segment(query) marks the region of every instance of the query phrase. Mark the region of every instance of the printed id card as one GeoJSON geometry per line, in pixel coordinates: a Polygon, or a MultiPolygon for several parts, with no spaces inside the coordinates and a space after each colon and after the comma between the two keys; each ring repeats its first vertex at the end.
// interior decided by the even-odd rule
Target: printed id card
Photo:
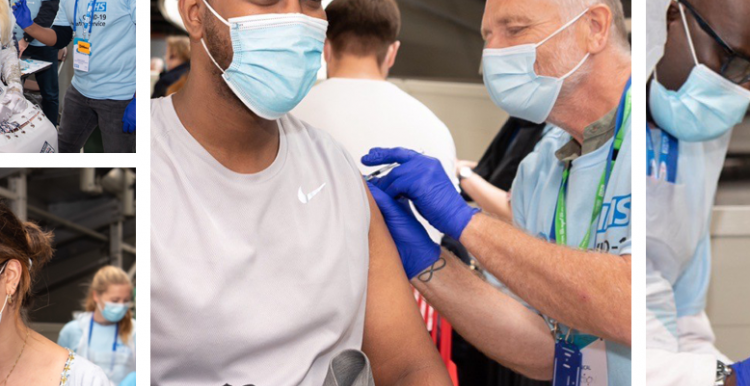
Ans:
{"type": "Polygon", "coordinates": [[[76,38],[74,42],[74,61],[73,65],[74,69],[79,71],[88,72],[91,52],[91,45],[89,41],[85,39],[76,38]]]}
{"type": "Polygon", "coordinates": [[[606,350],[606,343],[601,339],[586,335],[579,335],[571,342],[567,342],[563,339],[557,341],[555,348],[553,386],[608,386],[608,376],[606,350]]]}

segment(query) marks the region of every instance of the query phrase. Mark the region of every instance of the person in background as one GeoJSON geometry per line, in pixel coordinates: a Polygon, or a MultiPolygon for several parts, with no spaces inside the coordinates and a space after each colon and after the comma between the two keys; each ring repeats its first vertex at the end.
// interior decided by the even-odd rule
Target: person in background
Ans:
{"type": "Polygon", "coordinates": [[[45,45],[61,49],[65,47],[75,38],[73,52],[75,73],[70,87],[66,92],[59,132],[59,151],[63,153],[79,153],[92,132],[98,127],[102,134],[104,152],[109,153],[135,152],[135,60],[136,0],[115,0],[92,2],[81,0],[61,0],[59,10],[51,28],[46,28],[33,22],[27,0],[18,0],[13,6],[16,23],[29,35],[45,45]]]}
{"type": "Polygon", "coordinates": [[[51,234],[43,231],[35,224],[19,220],[4,203],[0,203],[0,381],[3,386],[111,386],[103,371],[83,357],[71,351],[57,345],[29,327],[28,312],[32,305],[30,298],[34,282],[43,267],[52,257],[51,234]]]}
{"type": "MultiPolygon", "coordinates": [[[[42,110],[53,125],[57,127],[59,112],[58,57],[58,48],[47,46],[35,39],[16,25],[14,31],[15,38],[18,42],[19,50],[19,56],[42,61],[50,62],[51,66],[34,74],[37,82],[42,99],[42,110]]],[[[30,16],[37,25],[47,28],[51,27],[58,12],[60,0],[28,0],[27,4],[30,11],[30,16]]]]}
{"type": "Polygon", "coordinates": [[[152,98],[157,98],[169,95],[169,90],[171,86],[179,81],[184,77],[186,77],[190,67],[190,45],[189,38],[185,36],[172,36],[167,38],[166,59],[166,70],[160,74],[159,78],[154,87],[152,98]]]}
{"type": "Polygon", "coordinates": [[[76,315],[74,320],[66,324],[61,331],[58,340],[58,344],[71,350],[101,367],[114,385],[118,385],[127,375],[135,370],[135,361],[136,331],[131,309],[132,285],[127,273],[118,267],[107,266],[100,269],[95,275],[84,303],[85,312],[76,315]]]}
{"type": "MultiPolygon", "coordinates": [[[[400,11],[395,0],[335,0],[326,8],[329,24],[324,51],[324,57],[327,64],[328,79],[315,87],[291,113],[298,118],[329,133],[344,146],[354,159],[358,160],[373,147],[403,147],[417,150],[440,160],[446,173],[457,187],[458,181],[453,173],[456,156],[455,144],[449,130],[442,121],[422,103],[386,80],[390,70],[395,64],[400,45],[398,39],[401,23],[400,11]]],[[[442,234],[423,221],[433,241],[440,242],[442,234]]],[[[369,174],[378,168],[366,166],[358,161],[357,165],[363,174],[369,174]]]]}
{"type": "Polygon", "coordinates": [[[28,102],[24,97],[19,59],[12,36],[14,22],[9,5],[6,1],[0,1],[0,135],[0,149],[0,153],[39,152],[55,153],[58,146],[57,132],[54,126],[34,104],[28,102]]]}

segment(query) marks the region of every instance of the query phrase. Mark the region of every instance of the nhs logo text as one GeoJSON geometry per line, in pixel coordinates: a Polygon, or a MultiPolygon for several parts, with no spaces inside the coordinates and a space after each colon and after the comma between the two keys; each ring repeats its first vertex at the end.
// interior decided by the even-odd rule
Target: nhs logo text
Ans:
{"type": "Polygon", "coordinates": [[[604,202],[599,219],[599,223],[597,229],[597,233],[601,233],[605,232],[610,228],[621,227],[625,227],[630,224],[631,208],[631,199],[632,195],[629,194],[625,196],[614,196],[610,202],[604,202]]]}

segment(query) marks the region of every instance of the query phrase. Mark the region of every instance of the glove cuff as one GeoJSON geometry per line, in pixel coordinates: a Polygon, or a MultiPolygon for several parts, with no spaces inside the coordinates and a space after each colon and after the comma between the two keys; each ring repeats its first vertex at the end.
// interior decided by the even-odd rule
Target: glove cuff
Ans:
{"type": "Polygon", "coordinates": [[[480,212],[482,210],[469,206],[467,203],[460,207],[452,217],[456,220],[450,221],[453,227],[445,232],[447,234],[456,240],[460,240],[463,231],[469,223],[474,215],[480,212]]]}
{"type": "Polygon", "coordinates": [[[406,273],[409,280],[411,280],[415,277],[419,275],[430,267],[438,261],[442,253],[441,248],[439,245],[431,241],[429,245],[424,250],[424,255],[423,259],[418,259],[423,264],[416,265],[409,268],[411,269],[406,269],[406,273]]]}

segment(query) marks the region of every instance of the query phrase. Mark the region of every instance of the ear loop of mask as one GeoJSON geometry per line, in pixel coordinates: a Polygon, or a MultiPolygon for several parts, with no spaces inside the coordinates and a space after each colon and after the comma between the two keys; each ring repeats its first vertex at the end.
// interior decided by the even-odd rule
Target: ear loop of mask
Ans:
{"type": "MultiPolygon", "coordinates": [[[[221,68],[212,55],[209,50],[203,38],[201,38],[201,42],[209,57],[216,67],[224,74],[225,70],[221,68]]],[[[223,23],[229,27],[231,27],[231,24],[217,13],[208,3],[206,0],[203,0],[204,3],[209,10],[223,23]]]]}
{"type": "MultiPolygon", "coordinates": [[[[6,295],[4,298],[4,303],[2,309],[0,309],[0,315],[3,313],[5,308],[6,308],[7,304],[9,301],[10,295],[6,295]]],[[[7,265],[9,260],[5,262],[2,268],[1,270],[0,268],[0,276],[3,273],[7,265]]]]}
{"type": "MultiPolygon", "coordinates": [[[[576,22],[587,13],[589,12],[589,9],[587,8],[577,16],[559,28],[549,36],[534,45],[535,49],[542,45],[555,36],[572,25],[576,22]]],[[[570,71],[558,79],[564,80],[574,73],[583,65],[590,55],[588,51],[581,61],[570,71]]]]}
{"type": "Polygon", "coordinates": [[[700,63],[698,61],[696,52],[694,46],[690,31],[687,23],[685,14],[684,7],[681,3],[677,3],[681,14],[682,21],[688,41],[692,56],[697,67],[700,63]]]}

